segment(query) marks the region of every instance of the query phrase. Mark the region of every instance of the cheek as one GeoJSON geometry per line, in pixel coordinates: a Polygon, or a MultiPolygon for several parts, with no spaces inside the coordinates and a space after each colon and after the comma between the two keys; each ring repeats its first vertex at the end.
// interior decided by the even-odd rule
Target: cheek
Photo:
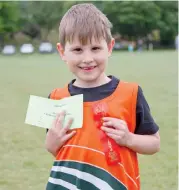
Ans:
{"type": "Polygon", "coordinates": [[[67,65],[70,70],[70,71],[74,72],[76,69],[76,65],[71,61],[69,61],[68,63],[67,61],[67,65]]]}
{"type": "Polygon", "coordinates": [[[103,68],[104,67],[105,67],[108,61],[108,57],[107,57],[103,55],[103,56],[98,57],[96,60],[96,61],[99,65],[99,66],[103,68]]]}
{"type": "Polygon", "coordinates": [[[76,61],[76,57],[72,54],[68,54],[70,55],[66,56],[66,59],[68,63],[73,63],[74,61],[75,59],[76,61]]]}
{"type": "Polygon", "coordinates": [[[106,50],[104,50],[100,52],[96,57],[96,61],[102,64],[106,64],[108,61],[108,51],[106,50]]]}
{"type": "Polygon", "coordinates": [[[67,58],[66,56],[66,61],[67,65],[71,68],[75,67],[79,62],[78,58],[79,59],[78,57],[71,54],[71,56],[70,54],[67,58]]]}

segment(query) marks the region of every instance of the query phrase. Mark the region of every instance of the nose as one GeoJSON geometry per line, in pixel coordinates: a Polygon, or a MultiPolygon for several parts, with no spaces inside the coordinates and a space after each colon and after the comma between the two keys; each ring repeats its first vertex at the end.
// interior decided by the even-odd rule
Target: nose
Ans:
{"type": "Polygon", "coordinates": [[[82,62],[86,64],[89,64],[94,61],[92,54],[89,52],[85,52],[83,56],[83,61],[82,62]]]}

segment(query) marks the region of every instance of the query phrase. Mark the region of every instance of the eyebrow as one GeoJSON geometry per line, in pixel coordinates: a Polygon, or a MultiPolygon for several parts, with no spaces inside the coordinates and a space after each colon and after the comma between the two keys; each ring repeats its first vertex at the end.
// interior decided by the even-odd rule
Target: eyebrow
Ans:
{"type": "MultiPolygon", "coordinates": [[[[70,46],[69,50],[73,50],[79,48],[83,48],[84,45],[80,44],[76,44],[78,45],[71,45],[71,48],[70,46]]],[[[91,42],[90,46],[93,47],[100,47],[101,49],[102,45],[100,44],[94,43],[93,45],[91,42]]]]}
{"type": "Polygon", "coordinates": [[[71,46],[69,49],[71,50],[79,48],[83,48],[79,45],[73,45],[75,46],[71,46]]]}

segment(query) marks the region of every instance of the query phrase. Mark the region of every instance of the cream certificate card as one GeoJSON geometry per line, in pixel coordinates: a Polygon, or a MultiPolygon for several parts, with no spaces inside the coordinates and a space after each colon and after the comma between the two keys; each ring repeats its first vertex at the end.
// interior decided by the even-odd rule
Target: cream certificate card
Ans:
{"type": "Polygon", "coordinates": [[[31,95],[29,101],[25,122],[27,124],[44,128],[51,128],[54,120],[55,119],[57,114],[63,110],[65,110],[66,114],[64,124],[66,124],[68,120],[69,116],[73,118],[73,122],[71,128],[72,129],[77,128],[81,128],[83,123],[83,95],[81,94],[79,95],[72,96],[59,100],[54,100],[46,98],[31,95]]]}

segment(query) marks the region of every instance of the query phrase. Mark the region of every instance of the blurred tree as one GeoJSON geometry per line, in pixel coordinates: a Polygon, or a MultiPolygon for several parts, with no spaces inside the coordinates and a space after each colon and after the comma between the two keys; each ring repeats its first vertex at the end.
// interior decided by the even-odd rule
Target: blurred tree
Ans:
{"type": "Polygon", "coordinates": [[[21,32],[29,37],[33,40],[33,39],[38,38],[40,39],[41,35],[39,34],[41,34],[41,30],[40,25],[36,24],[32,19],[32,14],[30,8],[30,2],[26,1],[21,1],[20,4],[20,9],[21,13],[20,17],[21,16],[18,23],[21,29],[21,32]]]}
{"type": "Polygon", "coordinates": [[[173,44],[175,37],[178,33],[178,2],[176,1],[156,1],[157,6],[160,7],[161,15],[161,17],[159,21],[158,20],[159,24],[160,34],[161,44],[165,45],[169,45],[173,44]]]}
{"type": "MultiPolygon", "coordinates": [[[[135,39],[139,37],[145,37],[153,31],[157,31],[160,36],[161,42],[166,45],[172,43],[178,31],[178,1],[142,1],[144,2],[136,1],[82,1],[85,2],[90,2],[94,4],[107,15],[109,19],[113,24],[113,28],[112,31],[114,35],[118,33],[125,37],[135,39]]],[[[31,39],[38,38],[42,40],[46,41],[49,33],[53,28],[58,29],[59,22],[64,14],[71,6],[75,4],[82,3],[81,1],[20,1],[18,2],[0,2],[0,39],[4,39],[4,36],[13,37],[14,32],[21,30],[25,34],[31,37],[31,39]],[[41,34],[43,30],[45,34],[43,37],[41,34]]]]}
{"type": "Polygon", "coordinates": [[[74,4],[74,2],[53,1],[49,1],[45,2],[41,1],[31,1],[29,2],[25,2],[25,5],[23,11],[24,18],[25,18],[23,22],[26,21],[26,24],[24,25],[23,32],[33,38],[39,36],[39,30],[41,31],[43,30],[45,34],[42,36],[42,40],[46,41],[47,39],[47,37],[50,31],[59,24],[60,20],[64,13],[70,6],[74,4]],[[28,19],[28,23],[27,21],[28,19]]]}
{"type": "Polygon", "coordinates": [[[118,33],[131,37],[135,37],[139,36],[144,37],[154,29],[156,29],[158,25],[158,20],[160,20],[160,18],[161,14],[160,9],[154,2],[150,2],[146,1],[145,2],[133,1],[118,1],[114,2],[104,2],[104,11],[107,15],[110,20],[113,24],[113,31],[114,33],[118,33]]]}
{"type": "Polygon", "coordinates": [[[15,31],[16,33],[19,29],[18,21],[20,17],[19,6],[19,2],[0,2],[0,36],[1,44],[3,44],[6,37],[7,38],[13,38],[13,35],[15,31]]]}
{"type": "Polygon", "coordinates": [[[149,34],[154,30],[160,30],[160,35],[161,43],[168,45],[172,43],[174,39],[178,32],[178,1],[146,1],[142,2],[138,1],[109,1],[107,2],[96,2],[96,5],[103,10],[113,24],[113,33],[120,33],[121,35],[129,37],[129,38],[145,37],[149,34]]]}

